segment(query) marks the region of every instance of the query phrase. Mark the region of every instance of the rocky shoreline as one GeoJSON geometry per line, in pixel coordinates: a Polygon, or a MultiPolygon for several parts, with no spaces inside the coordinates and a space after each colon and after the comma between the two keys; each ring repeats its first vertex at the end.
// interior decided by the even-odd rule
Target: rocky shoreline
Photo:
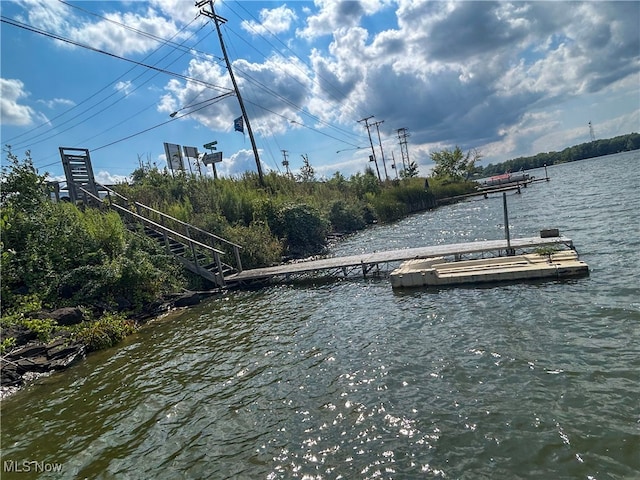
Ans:
{"type": "MultiPolygon", "coordinates": [[[[1,339],[15,337],[15,345],[2,355],[0,366],[0,398],[4,399],[35,379],[66,368],[86,357],[88,350],[86,344],[76,340],[70,331],[63,329],[55,329],[49,341],[45,342],[38,339],[37,333],[21,325],[1,327],[1,339]]],[[[190,292],[166,296],[148,305],[138,313],[127,317],[138,327],[173,310],[196,305],[205,297],[215,292],[190,292]]],[[[50,311],[42,311],[33,317],[53,320],[58,327],[67,327],[89,321],[79,307],[66,307],[50,311]]]]}

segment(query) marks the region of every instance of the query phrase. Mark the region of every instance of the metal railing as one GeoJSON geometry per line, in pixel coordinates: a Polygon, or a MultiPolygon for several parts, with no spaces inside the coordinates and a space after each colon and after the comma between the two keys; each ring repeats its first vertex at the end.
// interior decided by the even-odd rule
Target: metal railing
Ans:
{"type": "MultiPolygon", "coordinates": [[[[224,271],[225,266],[242,272],[242,266],[239,251],[242,247],[213,234],[144,205],[137,202],[132,203],[124,196],[106,187],[102,186],[107,192],[106,201],[108,206],[135,221],[157,232],[162,235],[166,248],[171,251],[170,240],[180,243],[188,247],[192,258],[181,257],[187,261],[191,260],[196,272],[206,276],[206,272],[212,273],[205,269],[199,254],[202,250],[212,258],[216,268],[215,281],[221,286],[225,286],[224,271]],[[197,232],[200,236],[211,241],[215,241],[232,247],[237,266],[233,266],[223,263],[221,257],[227,253],[220,249],[194,238],[192,232],[197,232]],[[142,211],[150,212],[155,216],[159,218],[159,222],[142,214],[142,211]],[[166,223],[176,224],[184,228],[184,233],[178,231],[166,223]],[[114,201],[114,197],[122,201],[124,206],[114,201]],[[131,210],[132,206],[136,211],[131,210]]],[[[104,206],[103,200],[84,188],[80,187],[85,203],[90,199],[104,206]]]]}

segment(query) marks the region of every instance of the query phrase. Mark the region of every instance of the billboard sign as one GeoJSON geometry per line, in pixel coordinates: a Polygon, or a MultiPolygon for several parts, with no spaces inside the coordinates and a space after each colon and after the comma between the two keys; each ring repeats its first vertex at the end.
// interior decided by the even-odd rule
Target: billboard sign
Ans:
{"type": "Polygon", "coordinates": [[[164,146],[167,164],[172,171],[184,171],[184,164],[180,145],[176,144],[166,143],[165,141],[164,146]]]}

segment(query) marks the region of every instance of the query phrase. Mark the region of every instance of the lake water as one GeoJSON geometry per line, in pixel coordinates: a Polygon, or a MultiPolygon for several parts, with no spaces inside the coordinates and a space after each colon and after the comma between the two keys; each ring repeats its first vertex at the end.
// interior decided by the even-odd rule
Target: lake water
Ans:
{"type": "MultiPolygon", "coordinates": [[[[274,286],[256,291],[232,292],[149,325],[116,348],[95,354],[68,370],[43,379],[2,402],[2,478],[195,479],[422,479],[426,478],[505,479],[639,479],[640,475],[640,178],[640,151],[549,167],[550,182],[540,182],[507,197],[512,237],[534,236],[543,228],[556,227],[571,239],[590,268],[590,276],[571,280],[493,286],[393,292],[387,277],[274,286]],[[35,473],[58,468],[61,472],[35,473]]],[[[503,238],[502,197],[468,201],[415,215],[393,225],[377,226],[346,240],[333,249],[335,254],[503,238]]]]}

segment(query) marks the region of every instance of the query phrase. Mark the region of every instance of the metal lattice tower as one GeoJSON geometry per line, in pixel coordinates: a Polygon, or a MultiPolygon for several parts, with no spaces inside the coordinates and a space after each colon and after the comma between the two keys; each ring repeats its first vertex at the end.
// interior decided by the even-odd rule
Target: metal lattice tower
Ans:
{"type": "Polygon", "coordinates": [[[588,124],[589,125],[590,139],[591,141],[595,141],[596,140],[592,123],[590,120],[588,124]]]}
{"type": "Polygon", "coordinates": [[[397,131],[401,152],[402,161],[403,165],[403,169],[406,170],[410,164],[408,151],[407,140],[410,135],[408,132],[407,128],[401,128],[397,130],[397,131]]]}

